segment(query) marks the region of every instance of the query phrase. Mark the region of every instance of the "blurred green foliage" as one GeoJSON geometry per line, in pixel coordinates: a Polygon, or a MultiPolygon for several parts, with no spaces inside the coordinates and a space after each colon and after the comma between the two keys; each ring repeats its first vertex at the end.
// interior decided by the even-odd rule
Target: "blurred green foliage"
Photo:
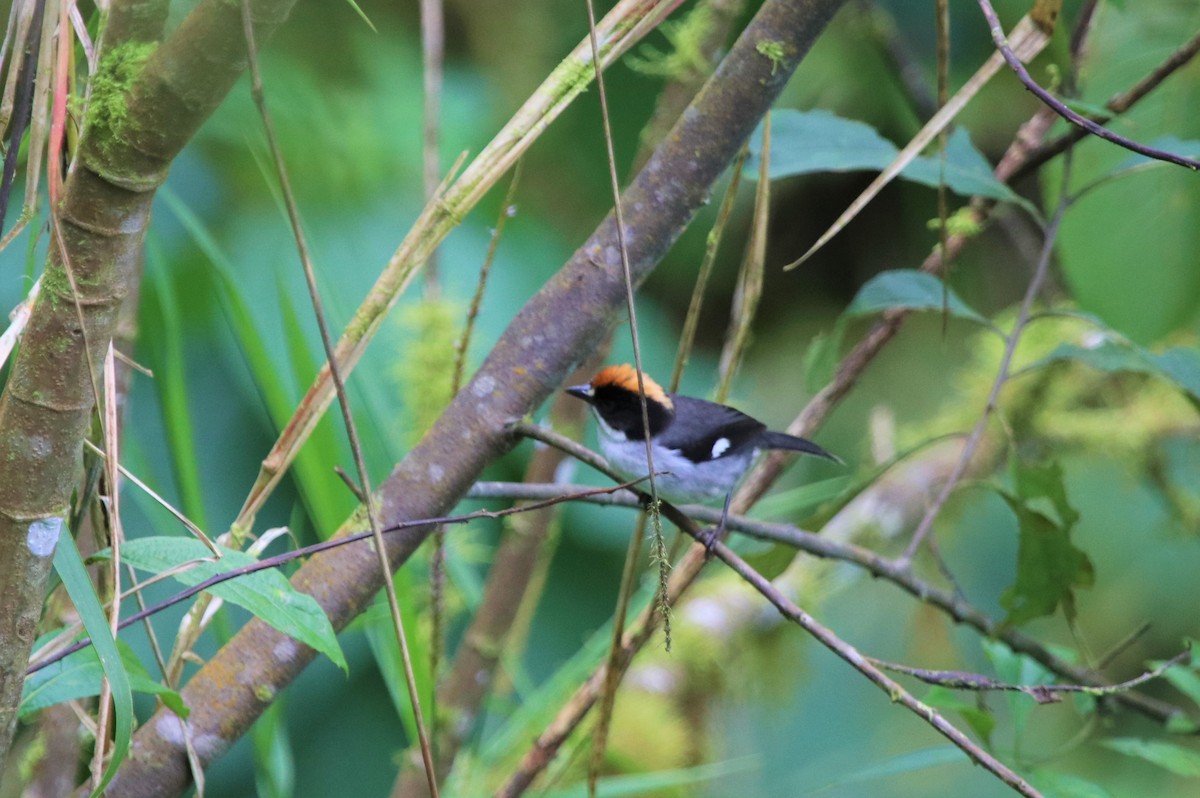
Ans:
{"type": "MultiPolygon", "coordinates": [[[[1061,464],[1061,486],[1079,517],[1060,541],[1091,564],[1072,595],[1074,631],[1058,615],[1022,620],[1036,637],[1098,658],[1144,623],[1153,624],[1108,669],[1119,680],[1175,653],[1196,628],[1194,608],[1200,600],[1200,446],[1194,398],[1152,369],[1098,368],[1078,357],[1034,369],[1064,343],[1094,350],[1097,334],[1157,353],[1169,346],[1195,351],[1200,284],[1200,178],[1181,169],[1162,165],[1089,190],[1066,214],[1043,310],[1070,310],[1072,318],[1041,316],[1028,327],[1001,400],[997,439],[1014,462],[1061,464]]],[[[125,464],[215,536],[235,517],[263,458],[323,359],[256,114],[243,82],[178,160],[158,204],[148,249],[137,355],[155,377],[133,376],[125,464]]],[[[612,795],[1000,796],[1009,792],[848,668],[765,611],[728,643],[705,646],[714,633],[702,623],[678,631],[672,658],[655,651],[618,704],[610,770],[647,779],[612,795]],[[655,693],[657,667],[685,671],[683,697],[655,693]]],[[[303,3],[263,54],[267,95],[293,176],[332,328],[341,330],[421,207],[421,77],[416,8],[362,1],[375,34],[343,3],[303,3]]],[[[870,180],[870,174],[822,172],[775,182],[766,283],[752,347],[730,401],[776,427],[786,425],[871,321],[840,314],[879,272],[915,268],[935,244],[936,192],[912,183],[895,183],[846,231],[801,270],[782,272],[870,180]]],[[[209,795],[383,794],[412,735],[388,634],[373,611],[341,637],[350,676],[322,658],[209,775],[209,795]]],[[[632,513],[573,505],[524,654],[491,700],[452,783],[473,796],[514,760],[603,652],[632,513]]],[[[1051,795],[1195,795],[1197,780],[1149,722],[1126,711],[1096,716],[1087,701],[1037,707],[1026,696],[956,695],[935,702],[1051,795]]],[[[452,348],[503,196],[501,189],[466,219],[439,251],[440,300],[427,305],[416,282],[349,380],[371,471],[378,481],[423,433],[446,398],[452,348]]],[[[945,327],[931,302],[875,361],[819,435],[862,475],[871,471],[872,412],[888,408],[900,450],[971,427],[983,409],[1004,341],[957,310],[945,327]]],[[[557,121],[526,157],[516,213],[500,245],[467,363],[476,365],[519,306],[547,280],[608,210],[610,197],[595,91],[557,121]]],[[[587,28],[581,4],[455,0],[447,4],[447,62],[440,149],[443,169],[463,150],[475,154],[587,28]]],[[[924,667],[968,669],[1015,681],[1046,678],[1029,664],[875,581],[857,579],[844,591],[816,578],[804,597],[806,608],[871,655],[924,667]]],[[[826,111],[872,125],[885,139],[902,143],[921,123],[859,4],[849,4],[802,65],[779,106],[826,111]]],[[[1021,512],[1048,523],[1044,502],[1016,505],[968,483],[957,491],[935,527],[946,561],[972,602],[1002,618],[1020,574],[1021,512]]],[[[1152,0],[1137,4],[1100,3],[1078,80],[1082,101],[1096,105],[1135,82],[1200,26],[1200,10],[1189,0],[1152,0]]],[[[1042,239],[1029,216],[1011,204],[967,247],[950,277],[955,299],[1007,332],[1042,239]]],[[[290,525],[294,544],[328,536],[356,505],[330,468],[351,463],[341,421],[326,418],[256,527],[290,525]]],[[[639,295],[646,369],[666,376],[714,208],[705,209],[639,295]]],[[[608,75],[618,161],[627,169],[662,81],[645,62],[663,64],[680,37],[658,34],[608,75]]],[[[709,391],[749,223],[751,191],[745,189],[713,280],[684,393],[709,391]]],[[[1143,142],[1164,135],[1200,140],[1200,67],[1192,63],[1113,127],[1143,142]]],[[[1002,72],[958,121],[992,163],[1037,106],[1011,75],[1002,72]]],[[[451,532],[452,643],[478,599],[498,524],[481,523],[451,532]]],[[[954,4],[952,82],[958,86],[990,53],[990,39],[973,3],[954,4]]],[[[35,230],[0,255],[0,307],[19,302],[46,242],[35,230]]],[[[932,10],[899,0],[884,3],[924,75],[933,78],[932,10]]],[[[1086,141],[1074,151],[1070,187],[1078,190],[1128,156],[1103,142],[1086,141]]],[[[130,536],[175,534],[177,523],[129,487],[125,526],[130,536]]],[[[399,575],[408,619],[427,613],[426,558],[419,557],[399,575]]],[[[1045,209],[1058,197],[1058,163],[1015,189],[1045,209]]],[[[1067,65],[1063,31],[1031,71],[1046,85],[1067,65]]],[[[792,467],[777,490],[842,475],[817,462],[792,467]]],[[[587,754],[571,748],[555,789],[570,794],[587,754]]],[[[490,468],[489,477],[519,479],[529,445],[490,468]]],[[[817,502],[798,500],[771,512],[804,524],[817,502]]],[[[1182,695],[1161,683],[1146,688],[1155,697],[1185,704],[1182,695]]],[[[630,359],[627,335],[618,329],[612,361],[630,359]]],[[[996,3],[1010,25],[1028,4],[996,3]]],[[[695,600],[700,607],[729,575],[717,575],[695,600]]],[[[427,624],[418,622],[417,657],[425,660],[427,624]]],[[[166,615],[159,632],[170,637],[179,615],[166,615]]],[[[428,695],[433,679],[422,662],[421,689],[428,695]]],[[[146,655],[145,639],[132,632],[129,643],[146,655]]],[[[1171,742],[1194,756],[1190,739],[1171,742]]]]}

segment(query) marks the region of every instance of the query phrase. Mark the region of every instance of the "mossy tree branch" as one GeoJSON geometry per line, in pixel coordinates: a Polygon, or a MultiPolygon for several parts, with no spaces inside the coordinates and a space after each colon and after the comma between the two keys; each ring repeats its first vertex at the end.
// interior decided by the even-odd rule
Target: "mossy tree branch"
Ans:
{"type": "MultiPolygon", "coordinates": [[[[116,328],[121,303],[136,290],[143,239],[155,190],[164,180],[172,160],[227,93],[246,64],[239,9],[223,0],[203,0],[166,41],[158,45],[167,6],[163,0],[114,2],[107,22],[77,158],[68,176],[60,205],[54,209],[56,233],[42,281],[42,289],[0,403],[0,762],[2,766],[15,725],[24,672],[41,610],[55,545],[64,527],[95,399],[92,365],[100,363],[116,328]]],[[[295,0],[259,0],[254,4],[257,23],[264,37],[282,22],[295,0]]]]}
{"type": "MultiPolygon", "coordinates": [[[[435,516],[457,503],[485,466],[516,444],[509,425],[534,410],[559,385],[571,368],[603,338],[623,303],[624,286],[611,214],[567,263],[517,314],[481,368],[420,442],[379,488],[382,523],[435,516]]],[[[770,0],[764,4],[711,79],[624,194],[623,203],[629,210],[626,235],[632,272],[637,281],[646,277],[705,201],[714,182],[727,167],[843,0],[770,0]],[[759,49],[762,42],[773,44],[769,59],[759,49]]],[[[210,763],[228,749],[290,681],[313,659],[315,653],[258,620],[252,620],[194,676],[182,692],[191,713],[187,724],[202,763],[210,763]]],[[[111,796],[174,795],[184,790],[190,778],[180,720],[162,709],[135,735],[132,754],[108,789],[111,796]]],[[[351,545],[311,559],[292,579],[297,588],[314,596],[339,630],[366,608],[382,582],[373,552],[365,545],[351,545]]],[[[388,553],[394,567],[403,564],[432,529],[424,528],[390,536],[388,553]]],[[[356,513],[338,534],[360,531],[363,521],[356,513]]]]}

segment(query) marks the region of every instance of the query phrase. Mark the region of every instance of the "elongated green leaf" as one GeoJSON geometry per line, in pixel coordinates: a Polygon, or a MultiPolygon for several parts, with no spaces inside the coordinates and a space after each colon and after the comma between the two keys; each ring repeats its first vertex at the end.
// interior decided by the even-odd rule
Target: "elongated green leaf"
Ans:
{"type": "Polygon", "coordinates": [[[289,732],[287,727],[283,701],[275,700],[251,727],[251,738],[253,745],[257,794],[262,798],[290,798],[295,792],[295,760],[289,732]]]}
{"type": "Polygon", "coordinates": [[[916,311],[943,311],[943,291],[946,291],[946,307],[951,315],[991,327],[989,321],[959,298],[955,292],[946,288],[937,277],[915,270],[894,270],[878,274],[862,287],[845,312],[850,317],[878,313],[893,309],[902,309],[916,311]]]}
{"type": "MultiPolygon", "coordinates": [[[[59,661],[37,671],[26,679],[19,712],[23,719],[37,711],[61,702],[99,695],[103,668],[94,648],[87,647],[59,661]]],[[[152,679],[132,650],[118,639],[117,647],[129,677],[131,689],[136,692],[158,695],[171,710],[186,720],[188,711],[178,693],[152,679]]]]}
{"type": "Polygon", "coordinates": [[[1152,763],[1180,776],[1191,777],[1200,777],[1200,751],[1166,742],[1134,738],[1114,738],[1100,742],[1103,746],[1111,750],[1152,763]]]}
{"type": "MultiPolygon", "coordinates": [[[[279,431],[290,419],[297,403],[281,377],[277,359],[267,347],[257,325],[251,298],[243,295],[244,290],[235,278],[236,269],[211,233],[187,205],[164,187],[159,195],[212,263],[216,289],[229,324],[257,388],[261,393],[272,425],[279,431]]],[[[318,432],[310,442],[300,450],[290,470],[300,484],[306,501],[310,488],[319,500],[305,507],[321,514],[313,518],[323,535],[336,528],[355,503],[349,492],[335,492],[330,486],[335,483],[328,479],[328,463],[337,461],[341,455],[333,456],[325,448],[333,438],[328,432],[318,432]],[[339,495],[344,497],[339,509],[332,509],[339,495]]],[[[326,421],[325,431],[331,430],[326,421]]]]}
{"type": "Polygon", "coordinates": [[[1041,770],[1030,775],[1029,782],[1040,791],[1045,798],[1110,798],[1110,794],[1099,785],[1076,776],[1055,771],[1041,770]]]}
{"type": "MultiPolygon", "coordinates": [[[[54,565],[89,635],[111,689],[114,725],[111,760],[92,795],[100,796],[127,755],[133,727],[133,710],[130,678],[111,632],[102,604],[97,596],[71,534],[60,534],[55,553],[54,565]]],[[[65,529],[65,524],[57,519],[60,529],[65,529]]]]}
{"type": "MultiPolygon", "coordinates": [[[[401,654],[387,598],[380,592],[362,620],[368,642],[399,718],[409,740],[417,739],[415,713],[412,707],[405,677],[401,654]]],[[[432,706],[433,680],[430,671],[430,659],[427,648],[421,645],[417,635],[411,633],[414,626],[408,619],[420,617],[412,584],[413,574],[412,569],[402,569],[395,574],[395,586],[401,609],[401,617],[405,619],[411,653],[414,678],[419,699],[424,707],[432,706]]]]}
{"type": "MultiPolygon", "coordinates": [[[[348,667],[329,619],[313,597],[295,590],[286,578],[276,570],[267,569],[226,581],[213,587],[210,592],[223,599],[246,609],[273,627],[324,654],[345,671],[348,667]]],[[[209,557],[209,550],[198,540],[179,537],[148,537],[127,541],[122,547],[122,560],[141,570],[157,573],[209,557]]],[[[255,559],[248,554],[222,547],[223,555],[219,563],[202,562],[173,574],[173,578],[186,585],[195,585],[217,574],[255,563],[255,559]]],[[[107,556],[108,551],[97,553],[97,557],[107,556]]]]}
{"type": "MultiPolygon", "coordinates": [[[[339,481],[330,479],[318,469],[311,469],[298,474],[304,504],[317,528],[323,536],[336,529],[347,514],[349,493],[339,481]]],[[[284,338],[295,384],[304,385],[310,381],[324,362],[324,358],[316,359],[304,334],[301,319],[294,305],[283,280],[278,279],[278,300],[283,323],[284,338]]],[[[339,413],[336,418],[327,412],[313,430],[303,449],[311,460],[325,464],[342,461],[342,451],[338,445],[338,434],[344,434],[344,427],[339,413]]],[[[265,379],[267,375],[260,375],[259,379],[265,379]]]]}
{"type": "Polygon", "coordinates": [[[952,764],[964,764],[970,761],[963,751],[953,746],[947,745],[921,749],[896,756],[881,762],[875,763],[836,780],[800,794],[801,795],[821,794],[832,788],[858,783],[888,779],[897,776],[952,764]]]}
{"type": "MultiPolygon", "coordinates": [[[[621,798],[652,795],[690,785],[699,785],[716,779],[747,772],[756,768],[759,763],[757,757],[750,756],[701,765],[694,767],[604,778],[598,783],[596,794],[605,798],[621,798]]],[[[586,785],[581,784],[574,787],[542,793],[545,798],[586,798],[589,793],[586,785]]]]}
{"type": "Polygon", "coordinates": [[[169,444],[168,449],[175,478],[181,497],[183,512],[202,529],[209,529],[203,499],[204,493],[199,466],[186,374],[179,306],[174,283],[155,236],[150,236],[147,246],[148,273],[150,289],[147,293],[148,305],[156,309],[157,334],[148,336],[145,343],[153,354],[154,383],[164,415],[163,431],[169,444]]]}
{"type": "MultiPolygon", "coordinates": [[[[881,171],[895,159],[900,150],[870,126],[861,122],[843,118],[824,110],[801,111],[782,109],[772,113],[772,149],[769,173],[772,180],[799,175],[820,172],[881,171]]],[[[991,166],[973,145],[966,130],[959,127],[948,140],[944,166],[939,156],[917,157],[901,172],[900,178],[936,188],[943,178],[951,191],[962,196],[980,196],[1019,204],[1036,214],[1036,208],[995,178],[991,166]]],[[[751,139],[751,155],[744,168],[746,177],[756,180],[761,152],[761,131],[751,139]]]]}

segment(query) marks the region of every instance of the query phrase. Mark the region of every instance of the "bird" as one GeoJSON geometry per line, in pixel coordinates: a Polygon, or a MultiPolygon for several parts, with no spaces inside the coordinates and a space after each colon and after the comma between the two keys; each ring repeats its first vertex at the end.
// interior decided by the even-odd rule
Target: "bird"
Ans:
{"type": "MultiPolygon", "coordinates": [[[[642,375],[657,493],[672,503],[704,502],[724,495],[727,507],[732,491],[760,451],[774,449],[795,451],[842,463],[840,459],[812,441],[785,433],[770,430],[762,422],[734,408],[698,398],[667,392],[643,371],[642,375]]],[[[615,471],[630,479],[648,476],[646,446],[637,370],[629,364],[605,366],[588,383],[565,388],[565,392],[588,403],[599,425],[601,451],[615,471]]]]}

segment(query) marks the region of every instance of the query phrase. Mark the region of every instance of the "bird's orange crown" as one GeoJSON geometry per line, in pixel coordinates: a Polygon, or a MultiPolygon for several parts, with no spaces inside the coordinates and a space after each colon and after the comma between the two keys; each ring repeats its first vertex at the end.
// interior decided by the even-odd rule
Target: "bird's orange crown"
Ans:
{"type": "MultiPolygon", "coordinates": [[[[629,391],[636,395],[639,391],[637,371],[631,364],[620,364],[607,366],[595,375],[591,382],[593,389],[609,386],[618,387],[629,391]]],[[[673,402],[661,386],[643,371],[642,377],[645,394],[647,398],[661,404],[669,410],[673,410],[673,402]]]]}

